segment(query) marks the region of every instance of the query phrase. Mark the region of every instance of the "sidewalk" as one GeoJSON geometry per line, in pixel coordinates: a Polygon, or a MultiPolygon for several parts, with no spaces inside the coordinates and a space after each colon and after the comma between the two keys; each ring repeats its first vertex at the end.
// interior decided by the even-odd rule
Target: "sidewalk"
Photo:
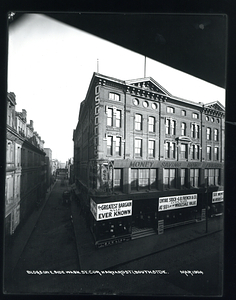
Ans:
{"type": "Polygon", "coordinates": [[[116,266],[145,256],[150,255],[195,239],[214,233],[223,229],[223,223],[222,218],[219,217],[208,219],[208,231],[206,234],[206,222],[204,221],[165,230],[162,235],[153,235],[106,247],[97,249],[94,244],[94,240],[90,231],[87,227],[84,218],[80,213],[80,209],[76,205],[75,201],[72,201],[71,208],[72,215],[77,247],[81,270],[107,270],[116,266]]]}
{"type": "Polygon", "coordinates": [[[45,206],[56,183],[56,182],[52,185],[51,189],[49,188],[48,188],[45,199],[41,204],[38,210],[34,209],[34,210],[29,217],[21,227],[14,237],[12,237],[12,241],[9,246],[7,246],[5,250],[4,265],[4,276],[5,280],[7,280],[11,279],[11,277],[17,264],[20,257],[31,235],[45,206]]]}

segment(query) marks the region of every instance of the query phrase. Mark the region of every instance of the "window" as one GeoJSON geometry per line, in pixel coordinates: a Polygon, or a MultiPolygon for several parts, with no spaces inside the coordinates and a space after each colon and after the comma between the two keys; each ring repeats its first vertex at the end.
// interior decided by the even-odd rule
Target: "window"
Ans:
{"type": "Polygon", "coordinates": [[[186,123],[181,123],[181,135],[186,136],[186,123]]]}
{"type": "Polygon", "coordinates": [[[212,158],[211,146],[207,146],[207,160],[211,160],[212,158]]]}
{"type": "Polygon", "coordinates": [[[109,100],[120,101],[120,95],[115,93],[109,93],[109,100]]]}
{"type": "Polygon", "coordinates": [[[220,148],[216,147],[214,149],[214,160],[218,161],[219,159],[219,149],[220,148]]]}
{"type": "Polygon", "coordinates": [[[166,134],[170,134],[170,119],[166,119],[166,134]]]}
{"type": "Polygon", "coordinates": [[[167,109],[167,113],[174,113],[175,111],[176,110],[172,107],[169,107],[168,105],[167,109]]]}
{"type": "Polygon", "coordinates": [[[157,104],[156,103],[152,103],[151,107],[153,108],[151,109],[155,109],[153,110],[157,109],[157,104]]]}
{"type": "Polygon", "coordinates": [[[196,113],[192,113],[192,118],[194,119],[198,119],[199,117],[200,116],[196,113]]]}
{"type": "Polygon", "coordinates": [[[191,148],[191,155],[192,159],[199,159],[199,152],[200,148],[199,145],[192,145],[191,148]]]}
{"type": "Polygon", "coordinates": [[[96,106],[95,109],[95,114],[96,116],[99,112],[99,106],[96,106]]]}
{"type": "Polygon", "coordinates": [[[107,108],[107,125],[109,126],[113,126],[113,109],[111,108],[107,108]]]}
{"type": "Polygon", "coordinates": [[[175,143],[171,142],[166,142],[165,144],[166,156],[165,156],[166,158],[175,159],[176,153],[176,148],[175,143]]]}
{"type": "Polygon", "coordinates": [[[149,140],[148,143],[148,156],[151,157],[155,157],[155,141],[151,140],[149,140]]]}
{"type": "Polygon", "coordinates": [[[219,141],[219,138],[218,129],[214,129],[214,141],[219,141]]]}
{"type": "Polygon", "coordinates": [[[193,187],[198,187],[199,183],[199,169],[190,169],[190,185],[193,187]]]}
{"type": "Polygon", "coordinates": [[[175,135],[176,133],[176,121],[172,120],[171,121],[171,135],[175,135]]]}
{"type": "Polygon", "coordinates": [[[191,126],[191,137],[194,138],[199,138],[199,134],[200,126],[194,123],[192,123],[191,126]]]}
{"type": "Polygon", "coordinates": [[[181,113],[182,116],[186,116],[186,111],[184,110],[182,110],[181,113]]]}
{"type": "Polygon", "coordinates": [[[142,155],[142,140],[140,139],[135,139],[135,156],[137,156],[141,157],[142,155]]]}
{"type": "Polygon", "coordinates": [[[164,187],[167,188],[175,188],[176,186],[176,169],[166,169],[162,170],[164,171],[164,182],[163,180],[164,184],[164,187]]]}
{"type": "Polygon", "coordinates": [[[165,158],[170,158],[170,142],[166,142],[165,145],[165,158]]]}
{"type": "Polygon", "coordinates": [[[207,134],[207,140],[211,140],[211,128],[208,127],[206,132],[207,134]]]}
{"type": "Polygon", "coordinates": [[[122,191],[122,169],[114,169],[114,174],[113,187],[115,191],[122,191]]]}
{"type": "Polygon", "coordinates": [[[95,117],[95,124],[98,124],[98,117],[95,117]]]}
{"type": "Polygon", "coordinates": [[[115,145],[116,149],[115,147],[116,151],[116,153],[115,151],[116,155],[121,156],[121,137],[116,137],[116,147],[115,145]]]}
{"type": "Polygon", "coordinates": [[[149,186],[149,169],[139,169],[138,187],[141,189],[147,189],[149,186]]]}
{"type": "Polygon", "coordinates": [[[181,179],[181,185],[182,189],[184,187],[186,187],[186,180],[187,182],[186,177],[186,173],[187,175],[186,169],[181,169],[180,175],[181,179]]]}
{"type": "Polygon", "coordinates": [[[137,114],[135,116],[135,129],[138,130],[142,130],[142,116],[143,115],[137,114]]]}
{"type": "Polygon", "coordinates": [[[108,136],[107,139],[107,155],[112,155],[112,151],[113,137],[112,136],[108,136]]]}
{"type": "Polygon", "coordinates": [[[139,100],[135,98],[134,100],[133,98],[133,103],[134,105],[138,105],[139,104],[139,100]]]}
{"type": "Polygon", "coordinates": [[[207,115],[206,117],[206,121],[209,121],[209,117],[207,115]]]}
{"type": "Polygon", "coordinates": [[[167,119],[166,120],[166,134],[168,134],[175,135],[176,133],[176,122],[175,120],[167,119]]]}
{"type": "Polygon", "coordinates": [[[116,110],[116,127],[119,127],[120,129],[121,125],[121,110],[116,110]]]}
{"type": "Polygon", "coordinates": [[[214,185],[217,186],[220,184],[220,170],[218,169],[205,169],[205,184],[208,186],[214,185]]]}
{"type": "Polygon", "coordinates": [[[181,159],[187,159],[188,157],[187,148],[188,150],[187,144],[181,144],[181,159]]]}
{"type": "Polygon", "coordinates": [[[149,132],[155,132],[155,118],[151,116],[149,118],[149,123],[148,124],[149,128],[149,132]]]}
{"type": "Polygon", "coordinates": [[[150,104],[146,101],[143,102],[143,107],[147,108],[149,105],[150,104]]]}

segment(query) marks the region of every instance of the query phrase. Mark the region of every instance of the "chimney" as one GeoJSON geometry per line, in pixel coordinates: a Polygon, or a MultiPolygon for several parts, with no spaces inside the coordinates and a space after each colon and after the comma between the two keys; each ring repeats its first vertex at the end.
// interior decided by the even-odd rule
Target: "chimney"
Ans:
{"type": "Polygon", "coordinates": [[[27,115],[27,111],[24,109],[22,109],[22,118],[25,122],[26,121],[27,115]]]}
{"type": "Polygon", "coordinates": [[[34,130],[33,125],[33,120],[30,120],[30,127],[33,131],[34,130]]]}

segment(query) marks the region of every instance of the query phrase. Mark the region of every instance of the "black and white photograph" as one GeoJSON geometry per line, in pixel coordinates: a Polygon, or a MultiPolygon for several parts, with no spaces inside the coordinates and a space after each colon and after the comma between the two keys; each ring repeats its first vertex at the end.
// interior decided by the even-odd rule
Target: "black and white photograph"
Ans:
{"type": "Polygon", "coordinates": [[[187,297],[192,296],[219,297],[223,295],[224,256],[225,180],[226,75],[227,63],[227,15],[221,14],[96,13],[76,12],[51,13],[47,12],[21,12],[13,11],[8,13],[8,45],[6,111],[6,135],[3,290],[5,295],[72,295],[167,296],[187,297]]]}

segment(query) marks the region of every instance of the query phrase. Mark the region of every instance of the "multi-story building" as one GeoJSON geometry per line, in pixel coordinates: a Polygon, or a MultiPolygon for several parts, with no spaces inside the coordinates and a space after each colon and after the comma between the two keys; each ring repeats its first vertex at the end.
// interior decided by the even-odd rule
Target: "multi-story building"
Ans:
{"type": "Polygon", "coordinates": [[[5,196],[5,229],[6,237],[13,234],[18,225],[25,220],[30,213],[36,206],[36,202],[43,198],[46,192],[46,177],[45,154],[43,150],[43,146],[44,142],[34,129],[32,119],[28,125],[27,122],[27,113],[24,109],[20,112],[15,111],[16,101],[14,93],[8,93],[7,98],[7,129],[6,152],[6,173],[5,196]]]}
{"type": "Polygon", "coordinates": [[[46,153],[45,160],[47,163],[46,162],[47,168],[47,175],[46,182],[48,188],[53,182],[53,169],[52,154],[52,150],[49,148],[44,148],[44,152],[46,153]]]}
{"type": "Polygon", "coordinates": [[[125,81],[94,73],[85,99],[80,105],[79,121],[73,134],[74,148],[74,171],[76,184],[81,193],[81,203],[90,218],[90,226],[94,236],[96,244],[112,243],[128,239],[135,236],[136,232],[142,231],[146,234],[156,231],[160,233],[165,228],[204,219],[209,208],[209,214],[222,213],[224,171],[223,167],[224,155],[224,121],[225,111],[223,105],[217,101],[206,104],[189,101],[173,96],[151,77],[125,81]]]}

